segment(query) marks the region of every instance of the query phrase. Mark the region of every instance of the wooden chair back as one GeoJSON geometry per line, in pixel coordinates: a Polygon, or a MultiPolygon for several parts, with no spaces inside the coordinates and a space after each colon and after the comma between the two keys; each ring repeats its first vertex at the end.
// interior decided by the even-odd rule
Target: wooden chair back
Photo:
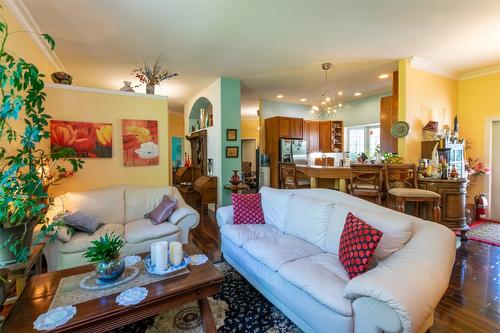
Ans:
{"type": "Polygon", "coordinates": [[[416,164],[387,164],[385,167],[385,178],[387,189],[389,190],[392,188],[418,188],[417,181],[417,169],[416,164]]]}
{"type": "Polygon", "coordinates": [[[298,187],[296,172],[296,168],[295,163],[280,163],[280,186],[281,188],[290,189],[294,189],[298,187]]]}
{"type": "Polygon", "coordinates": [[[362,190],[372,189],[375,191],[382,191],[383,185],[383,165],[360,164],[358,165],[351,165],[351,178],[350,180],[351,192],[355,192],[357,189],[362,190]]]}
{"type": "Polygon", "coordinates": [[[243,174],[245,174],[245,177],[249,177],[252,176],[252,172],[251,168],[252,164],[251,162],[250,162],[245,161],[241,162],[241,169],[243,174]]]}

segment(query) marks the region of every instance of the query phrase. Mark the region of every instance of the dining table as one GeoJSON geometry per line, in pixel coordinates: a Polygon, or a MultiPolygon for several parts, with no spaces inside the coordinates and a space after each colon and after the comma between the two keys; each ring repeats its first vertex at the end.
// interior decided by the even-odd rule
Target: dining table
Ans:
{"type": "Polygon", "coordinates": [[[338,180],[339,184],[338,185],[339,190],[343,192],[347,192],[347,185],[350,181],[351,175],[351,166],[329,166],[301,164],[296,164],[296,170],[302,173],[311,179],[311,188],[318,188],[318,179],[327,179],[338,180]]]}

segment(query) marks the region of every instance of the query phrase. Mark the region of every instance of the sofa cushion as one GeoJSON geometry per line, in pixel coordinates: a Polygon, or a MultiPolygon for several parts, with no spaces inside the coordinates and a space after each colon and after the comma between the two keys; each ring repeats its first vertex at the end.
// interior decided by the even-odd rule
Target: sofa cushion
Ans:
{"type": "Polygon", "coordinates": [[[70,253],[83,252],[87,250],[91,245],[91,241],[96,240],[103,236],[107,233],[109,234],[113,233],[117,235],[124,235],[124,224],[112,224],[108,223],[103,226],[90,235],[84,232],[77,232],[72,236],[70,241],[61,245],[61,253],[70,253]]]}
{"type": "Polygon", "coordinates": [[[262,187],[259,193],[261,193],[262,203],[263,210],[266,224],[272,225],[276,227],[282,231],[284,231],[285,227],[285,220],[291,199],[294,194],[292,192],[284,190],[280,190],[267,187],[262,187]]]}
{"type": "Polygon", "coordinates": [[[232,200],[234,219],[234,224],[265,224],[264,216],[262,208],[261,199],[261,193],[242,194],[232,193],[232,200]]]}
{"type": "Polygon", "coordinates": [[[323,253],[300,259],[283,264],[279,269],[279,275],[297,287],[310,295],[320,303],[340,314],[347,316],[352,316],[352,310],[351,301],[343,296],[345,287],[349,278],[337,256],[329,253],[323,253]]]}
{"type": "Polygon", "coordinates": [[[336,203],[333,209],[330,220],[327,234],[325,240],[323,250],[338,255],[341,234],[343,230],[347,215],[350,211],[356,216],[375,228],[379,230],[384,234],[377,247],[374,254],[376,258],[383,259],[401,248],[410,238],[413,232],[413,225],[412,221],[417,218],[411,216],[402,214],[388,209],[383,209],[383,212],[366,209],[366,207],[359,207],[341,203],[336,203]]]}
{"type": "Polygon", "coordinates": [[[240,247],[249,240],[264,239],[264,238],[275,239],[284,235],[282,231],[273,226],[266,224],[242,224],[238,225],[232,224],[225,224],[220,230],[221,234],[229,239],[240,247]]]}
{"type": "Polygon", "coordinates": [[[275,238],[267,238],[250,240],[243,244],[243,248],[253,257],[267,266],[271,270],[276,271],[284,264],[291,261],[317,254],[322,253],[321,249],[299,238],[289,235],[285,235],[275,238]]]}
{"type": "Polygon", "coordinates": [[[73,212],[77,211],[94,216],[105,223],[120,224],[125,224],[124,211],[124,188],[115,188],[84,192],[72,192],[61,196],[64,202],[64,210],[73,212]]]}
{"type": "Polygon", "coordinates": [[[65,225],[73,228],[79,231],[85,232],[89,234],[93,233],[104,224],[103,222],[98,220],[95,216],[90,215],[80,211],[76,211],[76,212],[64,214],[63,218],[65,225]]]}
{"type": "Polygon", "coordinates": [[[344,266],[348,274],[351,279],[361,274],[365,273],[368,269],[369,263],[378,244],[383,234],[383,233],[355,216],[350,211],[346,218],[342,234],[341,235],[339,249],[339,259],[344,266]]]}
{"type": "Polygon", "coordinates": [[[127,242],[133,243],[137,243],[166,236],[177,233],[181,230],[179,227],[168,222],[166,222],[156,225],[152,224],[150,220],[144,218],[132,222],[128,222],[125,226],[125,238],[127,242]]]}
{"type": "Polygon", "coordinates": [[[144,218],[145,215],[157,207],[160,203],[165,195],[172,196],[172,188],[168,186],[149,186],[145,187],[131,187],[126,189],[124,195],[125,219],[126,223],[144,218]]]}
{"type": "Polygon", "coordinates": [[[176,208],[178,203],[177,199],[168,197],[170,196],[165,195],[157,207],[156,207],[150,212],[145,215],[144,214],[144,218],[150,219],[151,222],[156,225],[161,223],[167,220],[171,216],[173,212],[176,208]]]}
{"type": "Polygon", "coordinates": [[[291,199],[285,222],[285,232],[305,240],[315,245],[320,247],[324,246],[324,241],[327,231],[330,217],[334,204],[331,202],[306,196],[295,194],[291,199]]]}

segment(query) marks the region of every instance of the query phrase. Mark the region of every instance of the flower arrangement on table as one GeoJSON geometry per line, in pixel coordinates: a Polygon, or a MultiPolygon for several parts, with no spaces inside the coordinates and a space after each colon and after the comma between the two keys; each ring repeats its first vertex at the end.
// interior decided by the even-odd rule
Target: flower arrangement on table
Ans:
{"type": "Polygon", "coordinates": [[[83,257],[87,258],[89,262],[96,263],[96,274],[98,279],[104,282],[111,282],[119,278],[125,269],[125,262],[123,258],[120,258],[120,252],[125,243],[122,237],[113,233],[109,234],[107,233],[96,240],[92,241],[91,245],[83,255],[83,257]]]}
{"type": "Polygon", "coordinates": [[[160,65],[161,55],[157,57],[157,58],[152,66],[145,63],[143,66],[138,66],[131,72],[142,84],[146,84],[146,94],[154,94],[154,90],[156,85],[158,85],[162,82],[172,78],[179,75],[177,73],[173,73],[164,68],[160,65]]]}
{"type": "Polygon", "coordinates": [[[473,159],[475,158],[468,157],[466,161],[465,162],[465,170],[470,181],[473,182],[477,180],[477,178],[483,175],[491,173],[491,169],[487,168],[478,158],[473,159]]]}

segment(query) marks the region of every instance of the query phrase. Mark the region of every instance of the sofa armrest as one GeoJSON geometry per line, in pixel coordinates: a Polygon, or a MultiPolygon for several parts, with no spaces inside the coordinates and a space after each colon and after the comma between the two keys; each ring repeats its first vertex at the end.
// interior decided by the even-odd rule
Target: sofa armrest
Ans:
{"type": "Polygon", "coordinates": [[[387,304],[370,297],[359,297],[353,301],[352,305],[354,314],[354,321],[355,333],[401,333],[403,329],[401,322],[397,313],[387,304]]]}
{"type": "MultiPolygon", "coordinates": [[[[199,222],[200,217],[199,213],[194,209],[190,206],[183,202],[180,202],[176,209],[174,211],[169,218],[168,221],[173,224],[176,225],[184,218],[189,215],[193,215],[199,222]]],[[[193,228],[198,224],[197,222],[196,224],[193,228]]]]}
{"type": "Polygon", "coordinates": [[[388,304],[398,314],[405,332],[420,332],[424,327],[433,313],[438,303],[447,289],[455,256],[455,236],[451,230],[437,223],[418,220],[413,223],[414,229],[412,237],[405,246],[378,263],[376,267],[349,281],[344,290],[344,296],[351,299],[367,296],[388,304]]]}
{"type": "Polygon", "coordinates": [[[220,228],[224,226],[226,224],[233,224],[233,207],[231,206],[226,206],[218,208],[216,215],[216,219],[220,228]]]}

